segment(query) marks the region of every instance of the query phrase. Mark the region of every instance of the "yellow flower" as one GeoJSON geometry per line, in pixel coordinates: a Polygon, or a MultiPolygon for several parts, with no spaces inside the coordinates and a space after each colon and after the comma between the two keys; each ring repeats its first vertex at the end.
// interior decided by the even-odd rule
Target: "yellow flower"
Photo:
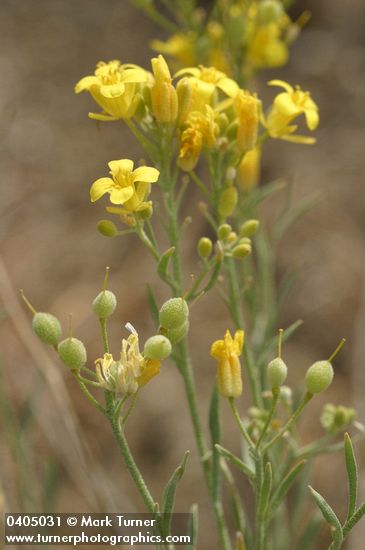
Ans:
{"type": "Polygon", "coordinates": [[[111,391],[126,395],[135,394],[139,388],[143,386],[160,372],[160,362],[147,359],[144,358],[139,349],[138,333],[130,323],[127,323],[126,327],[131,333],[128,338],[122,340],[122,348],[119,361],[115,361],[111,353],[104,354],[104,357],[96,360],[96,375],[99,382],[102,387],[111,391]]]}
{"type": "Polygon", "coordinates": [[[103,113],[89,113],[90,118],[104,121],[115,120],[122,118],[131,118],[135,113],[141,99],[141,95],[139,92],[139,85],[145,83],[152,77],[149,73],[137,65],[127,64],[122,65],[119,61],[115,60],[107,63],[103,62],[99,62],[95,70],[94,75],[82,78],[75,86],[75,92],[79,93],[83,91],[88,91],[99,106],[103,108],[103,113]]]}
{"type": "Polygon", "coordinates": [[[178,103],[176,90],[172,84],[172,78],[167,63],[161,54],[158,57],[151,60],[152,67],[155,79],[155,82],[151,89],[151,94],[152,110],[158,122],[165,123],[173,122],[176,120],[178,111],[178,103]]]}
{"type": "Polygon", "coordinates": [[[252,189],[258,185],[259,180],[260,176],[261,160],[261,146],[256,146],[255,148],[247,152],[244,156],[237,168],[237,180],[239,185],[241,189],[248,192],[252,189]]]}
{"type": "MultiPolygon", "coordinates": [[[[99,179],[94,182],[90,190],[91,201],[94,202],[100,198],[106,193],[110,193],[110,202],[116,205],[123,205],[123,209],[120,209],[120,213],[140,211],[148,207],[150,203],[144,202],[150,191],[150,184],[156,182],[159,176],[159,172],[156,168],[144,166],[139,167],[133,170],[134,164],[132,160],[125,159],[108,162],[110,170],[111,177],[104,177],[99,179]]],[[[116,213],[115,208],[112,213],[116,213]]]]}
{"type": "Polygon", "coordinates": [[[158,40],[153,40],[151,43],[151,48],[161,53],[176,58],[183,66],[189,66],[195,64],[196,60],[195,53],[196,37],[195,33],[178,33],[173,35],[165,42],[158,40]]]}
{"type": "Polygon", "coordinates": [[[186,121],[186,126],[181,135],[180,149],[179,154],[178,163],[181,168],[186,171],[190,171],[194,169],[198,161],[201,151],[203,147],[212,147],[214,144],[219,131],[219,128],[215,120],[215,113],[209,105],[206,105],[204,112],[194,111],[189,114],[186,121]]]}
{"type": "Polygon", "coordinates": [[[315,139],[310,137],[297,135],[292,135],[297,129],[297,125],[290,124],[300,115],[304,114],[308,129],[312,131],[317,128],[319,121],[318,107],[315,102],[311,99],[309,92],[302,91],[299,86],[293,87],[284,81],[278,80],[271,80],[268,85],[278,86],[286,90],[278,94],[275,99],[265,122],[265,125],[270,136],[276,138],[298,143],[306,143],[310,144],[315,142],[315,139]]]}
{"type": "Polygon", "coordinates": [[[238,92],[239,88],[238,84],[233,80],[227,77],[225,73],[219,71],[214,67],[205,67],[201,65],[197,67],[190,67],[182,69],[176,73],[175,77],[189,75],[196,88],[194,110],[202,110],[206,104],[212,103],[211,102],[213,95],[216,89],[220,90],[229,97],[233,97],[238,92]]]}
{"type": "Polygon", "coordinates": [[[237,142],[238,148],[242,151],[249,151],[256,145],[259,122],[260,108],[260,102],[255,95],[253,95],[246,91],[240,90],[234,98],[234,106],[238,119],[237,142]]]}
{"type": "Polygon", "coordinates": [[[250,63],[256,68],[273,67],[279,67],[284,65],[287,63],[289,55],[288,47],[285,41],[281,38],[282,32],[282,26],[275,22],[254,29],[255,31],[249,43],[249,47],[247,56],[250,63]]]}
{"type": "Polygon", "coordinates": [[[222,396],[236,398],[240,396],[242,392],[242,387],[241,366],[239,358],[242,352],[244,340],[244,332],[241,330],[237,330],[233,339],[230,331],[227,330],[224,339],[215,341],[211,347],[211,356],[217,360],[217,377],[218,391],[222,396]]]}

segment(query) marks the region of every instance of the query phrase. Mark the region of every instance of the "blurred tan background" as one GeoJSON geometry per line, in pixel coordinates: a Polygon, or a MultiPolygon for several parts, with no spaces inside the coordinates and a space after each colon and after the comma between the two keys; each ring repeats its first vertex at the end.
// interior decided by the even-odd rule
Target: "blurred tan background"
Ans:
{"type": "MultiPolygon", "coordinates": [[[[158,34],[157,28],[123,0],[0,0],[1,213],[0,286],[1,481],[5,509],[13,511],[52,509],[56,511],[141,511],[141,501],[125,470],[104,419],[92,410],[70,376],[53,355],[37,343],[30,330],[30,317],[19,300],[18,289],[22,287],[37,309],[54,312],[66,325],[68,312],[73,312],[74,332],[88,346],[90,363],[102,354],[98,326],[90,310],[90,302],[99,291],[106,264],[111,267],[110,288],[118,294],[119,304],[109,328],[115,354],[127,320],[137,327],[144,340],[152,329],[146,304],[145,281],[155,283],[160,302],[169,296],[158,284],[152,261],[135,238],[105,239],[96,232],[96,222],[104,216],[102,206],[89,204],[89,186],[97,177],[104,176],[108,160],[126,157],[137,159],[142,153],[122,123],[96,125],[86,117],[93,104],[88,96],[75,97],[73,87],[80,77],[89,74],[98,60],[118,59],[147,66],[152,55],[147,43],[158,34]],[[43,499],[45,485],[49,501],[43,499]]],[[[281,246],[278,273],[295,264],[299,269],[298,281],[288,301],[282,321],[283,327],[300,317],[305,325],[286,347],[291,382],[300,381],[308,365],[315,359],[327,357],[342,335],[349,341],[336,362],[336,381],[303,420],[304,443],[323,433],[317,417],[326,401],[356,406],[361,420],[365,421],[365,372],[363,367],[365,354],[365,261],[363,173],[365,169],[364,128],[365,53],[363,27],[365,4],[359,0],[322,2],[298,1],[294,13],[310,8],[313,17],[292,51],[291,61],[285,70],[267,71],[257,84],[260,90],[273,75],[310,89],[322,112],[316,147],[296,146],[279,142],[268,145],[264,159],[263,182],[285,175],[294,180],[297,197],[322,190],[321,204],[296,224],[281,246]]],[[[165,365],[161,376],[146,388],[128,425],[128,438],[153,493],[159,500],[162,487],[188,447],[193,453],[178,495],[177,511],[186,511],[192,501],[200,503],[201,535],[199,548],[215,548],[208,498],[200,483],[200,474],[180,378],[172,365],[165,365]]],[[[204,297],[192,313],[191,339],[202,414],[206,415],[214,370],[209,355],[210,342],[221,335],[227,324],[227,314],[219,301],[204,297]]],[[[313,485],[324,494],[342,516],[346,510],[346,480],[342,455],[318,460],[313,485]]],[[[194,245],[204,226],[194,200],[186,210],[195,221],[186,234],[186,273],[197,268],[194,245]]],[[[357,527],[346,548],[361,550],[365,525],[357,527]]],[[[237,448],[237,435],[229,415],[225,415],[228,442],[237,448]]],[[[358,448],[359,461],[363,463],[364,447],[358,448]]],[[[365,477],[361,495],[365,498],[365,477]]]]}

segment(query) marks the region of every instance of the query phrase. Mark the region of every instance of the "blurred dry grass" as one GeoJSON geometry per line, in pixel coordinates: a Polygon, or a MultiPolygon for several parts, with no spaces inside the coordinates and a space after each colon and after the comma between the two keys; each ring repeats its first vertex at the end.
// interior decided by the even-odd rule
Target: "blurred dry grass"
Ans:
{"type": "MultiPolygon", "coordinates": [[[[110,287],[118,293],[119,305],[110,329],[116,350],[124,323],[130,320],[145,337],[152,330],[145,302],[145,280],[157,284],[152,262],[135,239],[104,239],[95,232],[96,221],[103,216],[100,205],[89,205],[88,192],[90,182],[104,174],[107,161],[124,156],[137,159],[141,152],[121,123],[97,125],[85,117],[92,104],[87,97],[74,97],[73,84],[83,75],[88,74],[97,60],[118,58],[147,66],[150,55],[148,43],[157,30],[124,0],[2,0],[0,30],[1,185],[1,363],[2,375],[20,420],[30,394],[36,389],[34,417],[26,443],[31,456],[30,473],[41,483],[43,462],[51,457],[59,465],[59,482],[54,505],[56,511],[87,510],[130,511],[140,509],[140,501],[122,464],[105,421],[91,409],[54,357],[35,342],[15,292],[22,286],[38,309],[49,310],[65,321],[69,311],[74,313],[74,332],[87,343],[91,361],[102,354],[97,324],[90,312],[90,303],[100,286],[106,264],[111,266],[110,287]]],[[[336,381],[322,400],[357,405],[365,420],[363,360],[364,356],[364,206],[363,176],[365,165],[363,132],[365,113],[363,107],[365,58],[362,23],[365,15],[365,5],[358,0],[321,2],[299,1],[296,9],[311,8],[314,17],[293,50],[291,62],[285,70],[265,74],[265,79],[278,75],[311,90],[321,109],[322,120],[316,147],[298,147],[281,143],[269,144],[264,161],[264,181],[286,174],[295,181],[298,198],[320,189],[324,197],[319,206],[293,227],[281,247],[278,273],[290,266],[299,266],[298,281],[285,310],[283,326],[301,316],[306,324],[288,346],[286,351],[291,370],[290,381],[300,380],[311,360],[327,356],[342,335],[349,341],[336,363],[336,381]]],[[[191,502],[199,501],[202,527],[201,549],[215,546],[207,497],[200,484],[200,473],[180,379],[172,367],[165,366],[162,375],[146,389],[128,428],[131,445],[156,497],[187,447],[193,451],[188,471],[179,492],[178,510],[185,511],[191,502]]],[[[192,338],[201,411],[206,414],[212,378],[212,366],[208,358],[209,343],[226,327],[226,314],[220,302],[205,297],[193,311],[192,338]]],[[[337,510],[344,512],[345,488],[342,456],[319,461],[314,485],[326,495],[337,510]]],[[[3,430],[1,446],[2,480],[6,510],[24,510],[25,503],[19,491],[19,460],[3,430]]],[[[185,209],[195,220],[186,235],[186,272],[195,268],[194,243],[203,226],[193,199],[185,209]]],[[[316,415],[324,404],[318,398],[311,415],[303,422],[305,442],[321,431],[316,415]]],[[[364,529],[359,527],[352,537],[351,550],[360,550],[364,529]]],[[[236,441],[230,417],[226,416],[227,440],[236,441]]],[[[158,287],[159,299],[166,299],[166,291],[158,287]]]]}

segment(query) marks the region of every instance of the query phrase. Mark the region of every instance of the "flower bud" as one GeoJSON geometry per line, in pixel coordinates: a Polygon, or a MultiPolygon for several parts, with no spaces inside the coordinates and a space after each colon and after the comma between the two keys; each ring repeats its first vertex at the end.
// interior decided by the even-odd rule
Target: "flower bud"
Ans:
{"type": "Polygon", "coordinates": [[[232,244],[236,242],[237,238],[237,236],[236,232],[233,231],[227,236],[226,241],[228,244],[232,244]]]}
{"type": "Polygon", "coordinates": [[[286,379],[287,375],[287,367],[283,360],[279,357],[277,357],[268,363],[267,370],[267,378],[271,388],[278,388],[283,384],[286,379]]]}
{"type": "Polygon", "coordinates": [[[118,234],[118,230],[116,226],[112,221],[108,220],[100,220],[97,225],[97,229],[103,236],[110,237],[114,237],[118,234]]]}
{"type": "Polygon", "coordinates": [[[223,191],[220,196],[218,206],[218,212],[220,216],[223,220],[231,215],[235,209],[238,201],[238,194],[237,190],[234,186],[230,186],[223,191]]]}
{"type": "Polygon", "coordinates": [[[258,229],[260,224],[259,220],[255,219],[249,219],[241,225],[239,233],[241,237],[250,237],[256,233],[258,229]]]}
{"type": "Polygon", "coordinates": [[[153,72],[155,77],[155,83],[151,89],[151,95],[152,109],[157,121],[163,123],[173,122],[176,120],[178,111],[178,100],[176,91],[171,82],[172,80],[168,66],[162,55],[159,55],[158,57],[151,60],[153,72]]]}
{"type": "Polygon", "coordinates": [[[231,233],[232,229],[231,225],[227,224],[223,224],[218,227],[217,235],[220,241],[221,240],[225,240],[228,236],[231,233]]]}
{"type": "Polygon", "coordinates": [[[93,301],[92,306],[94,312],[99,319],[105,319],[111,315],[114,311],[118,302],[114,293],[108,290],[102,290],[98,295],[93,301]]]}
{"type": "Polygon", "coordinates": [[[324,407],[323,412],[320,419],[322,425],[327,432],[331,434],[335,434],[341,431],[353,423],[356,419],[357,414],[355,409],[342,406],[343,405],[336,406],[332,404],[326,404],[324,407]]]}
{"type": "Polygon", "coordinates": [[[154,360],[162,360],[167,358],[171,353],[171,344],[168,338],[162,335],[156,335],[149,338],[146,342],[144,348],[144,357],[154,360]]]}
{"type": "Polygon", "coordinates": [[[34,331],[41,341],[47,344],[52,345],[57,345],[60,339],[62,332],[61,326],[59,321],[56,317],[51,314],[47,313],[38,312],[34,314],[32,322],[32,326],[34,331]]]}
{"type": "Polygon", "coordinates": [[[198,253],[201,259],[208,259],[211,254],[213,245],[212,240],[206,237],[202,237],[199,241],[197,247],[198,253]]]}
{"type": "Polygon", "coordinates": [[[69,368],[73,370],[77,370],[84,366],[86,362],[87,358],[87,353],[84,344],[79,340],[73,337],[68,337],[59,344],[57,349],[59,357],[64,364],[69,368]]]}
{"type": "Polygon", "coordinates": [[[179,122],[182,123],[184,122],[189,114],[193,110],[194,92],[193,87],[191,82],[191,78],[187,77],[183,77],[178,83],[176,87],[176,91],[178,100],[178,110],[179,122]]]}
{"type": "Polygon", "coordinates": [[[334,374],[332,366],[330,362],[326,360],[322,360],[314,363],[308,370],[305,378],[307,391],[312,394],[320,393],[326,390],[330,385],[333,379],[334,374]]]}
{"type": "Polygon", "coordinates": [[[189,320],[186,320],[183,324],[175,328],[171,329],[161,329],[161,330],[173,345],[176,344],[185,338],[189,330],[189,326],[190,326],[189,320]]]}
{"type": "Polygon", "coordinates": [[[173,329],[178,327],[185,323],[188,319],[189,315],[189,311],[187,302],[181,297],[172,298],[165,302],[161,308],[159,314],[159,319],[161,326],[167,329],[173,329]]]}
{"type": "Polygon", "coordinates": [[[232,253],[233,257],[239,259],[243,259],[247,256],[251,254],[252,250],[252,248],[250,244],[239,244],[239,245],[235,247],[232,251],[232,253]]]}
{"type": "Polygon", "coordinates": [[[248,192],[257,186],[260,178],[261,164],[261,150],[260,146],[256,146],[255,148],[247,152],[244,156],[237,168],[237,180],[240,188],[245,191],[248,192]]]}
{"type": "Polygon", "coordinates": [[[276,21],[282,16],[283,12],[283,7],[281,3],[277,0],[263,0],[258,4],[257,19],[258,23],[262,25],[268,24],[276,21]]]}

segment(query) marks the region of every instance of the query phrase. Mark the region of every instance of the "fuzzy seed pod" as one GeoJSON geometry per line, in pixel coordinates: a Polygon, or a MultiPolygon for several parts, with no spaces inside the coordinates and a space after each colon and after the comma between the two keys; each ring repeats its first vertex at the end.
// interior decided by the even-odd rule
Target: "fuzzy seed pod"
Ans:
{"type": "Polygon", "coordinates": [[[97,225],[97,228],[99,232],[100,233],[104,236],[109,237],[114,237],[118,234],[118,230],[116,226],[112,221],[108,220],[100,220],[97,225]]]}
{"type": "Polygon", "coordinates": [[[62,362],[69,368],[73,370],[77,370],[84,366],[86,362],[87,358],[87,353],[84,344],[80,340],[70,337],[59,343],[57,350],[58,354],[62,362]]]}
{"type": "Polygon", "coordinates": [[[167,358],[171,353],[171,344],[168,338],[162,335],[156,335],[149,338],[146,342],[144,348],[144,356],[150,359],[159,361],[167,358]]]}
{"type": "Polygon", "coordinates": [[[333,379],[334,374],[332,366],[330,362],[326,360],[322,360],[314,363],[308,370],[305,378],[307,391],[312,394],[320,393],[326,390],[330,385],[333,379]]]}
{"type": "Polygon", "coordinates": [[[159,313],[159,317],[160,325],[166,329],[174,329],[181,326],[188,320],[189,314],[189,310],[187,302],[182,298],[178,297],[176,298],[172,298],[165,302],[161,308],[159,313]]]}
{"type": "Polygon", "coordinates": [[[208,259],[211,254],[213,245],[212,240],[206,237],[202,237],[198,242],[197,249],[199,255],[201,259],[208,259]]]}
{"type": "Polygon", "coordinates": [[[250,237],[256,233],[258,229],[260,224],[259,220],[255,219],[249,219],[241,225],[239,233],[241,237],[250,237]]]}
{"type": "Polygon", "coordinates": [[[114,311],[116,307],[117,303],[117,299],[113,292],[106,290],[102,290],[94,300],[92,304],[93,311],[99,319],[105,319],[111,315],[114,311]]]}
{"type": "Polygon", "coordinates": [[[47,313],[38,312],[34,314],[32,322],[32,326],[34,331],[41,341],[47,344],[52,345],[57,345],[62,335],[62,331],[60,323],[56,317],[51,314],[47,313]]]}
{"type": "Polygon", "coordinates": [[[187,334],[189,330],[190,325],[188,320],[186,320],[183,324],[175,328],[166,330],[164,331],[165,335],[173,345],[179,343],[187,334]]]}
{"type": "Polygon", "coordinates": [[[283,360],[279,357],[277,357],[271,361],[270,361],[267,367],[267,378],[271,388],[275,388],[279,387],[283,384],[286,379],[287,375],[287,367],[283,360]]]}

